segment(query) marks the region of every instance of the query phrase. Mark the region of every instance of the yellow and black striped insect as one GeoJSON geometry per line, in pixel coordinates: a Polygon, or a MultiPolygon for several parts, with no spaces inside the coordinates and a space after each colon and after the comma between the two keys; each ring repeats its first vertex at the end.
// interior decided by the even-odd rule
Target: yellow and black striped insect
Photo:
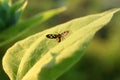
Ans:
{"type": "Polygon", "coordinates": [[[59,42],[61,42],[62,38],[64,38],[64,36],[66,36],[69,32],[70,31],[65,31],[59,34],[47,34],[46,37],[50,39],[55,39],[59,42]]]}

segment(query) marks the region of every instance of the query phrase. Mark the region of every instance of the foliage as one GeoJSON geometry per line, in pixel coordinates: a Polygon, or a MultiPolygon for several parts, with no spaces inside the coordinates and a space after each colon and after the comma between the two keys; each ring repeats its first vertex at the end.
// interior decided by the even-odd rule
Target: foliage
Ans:
{"type": "Polygon", "coordinates": [[[56,79],[67,70],[77,62],[81,58],[83,54],[96,32],[100,29],[110,21],[114,13],[115,13],[120,10],[119,8],[117,9],[113,9],[99,14],[91,15],[73,20],[63,24],[57,26],[39,33],[38,33],[23,40],[18,42],[13,46],[9,49],[7,51],[3,59],[3,67],[6,72],[9,76],[11,80],[54,80],[56,79]],[[70,32],[63,41],[59,43],[55,40],[51,40],[46,38],[45,36],[50,33],[61,32],[65,31],[67,30],[70,32]]]}
{"type": "Polygon", "coordinates": [[[11,6],[11,1],[9,0],[0,0],[0,15],[1,13],[0,20],[0,31],[1,31],[17,23],[25,7],[26,7],[27,1],[22,1],[24,0],[19,1],[12,5],[11,6]]]}
{"type": "MultiPolygon", "coordinates": [[[[21,16],[26,6],[28,1],[26,0],[22,0],[16,1],[13,5],[11,0],[0,0],[0,61],[1,61],[4,54],[7,49],[13,44],[17,41],[26,37],[34,33],[29,32],[36,26],[34,25],[40,24],[44,22],[54,16],[58,14],[59,13],[63,12],[65,9],[65,7],[55,9],[51,10],[41,13],[38,14],[29,19],[25,20],[24,21],[20,19],[21,16]]],[[[0,66],[0,79],[2,79],[6,80],[5,75],[2,69],[2,63],[0,66]]]]}

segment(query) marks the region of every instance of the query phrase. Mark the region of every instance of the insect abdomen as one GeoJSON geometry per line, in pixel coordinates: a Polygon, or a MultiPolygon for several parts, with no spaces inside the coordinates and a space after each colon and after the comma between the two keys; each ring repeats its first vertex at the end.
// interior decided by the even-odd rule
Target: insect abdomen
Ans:
{"type": "Polygon", "coordinates": [[[52,39],[56,39],[58,36],[59,35],[53,34],[47,34],[46,37],[52,39]]]}

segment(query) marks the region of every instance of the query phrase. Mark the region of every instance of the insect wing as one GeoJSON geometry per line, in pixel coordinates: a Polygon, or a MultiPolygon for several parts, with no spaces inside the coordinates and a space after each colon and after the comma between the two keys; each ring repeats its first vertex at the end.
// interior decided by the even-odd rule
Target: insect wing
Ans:
{"type": "Polygon", "coordinates": [[[65,32],[61,33],[62,36],[66,36],[69,32],[70,31],[63,31],[65,32]]]}

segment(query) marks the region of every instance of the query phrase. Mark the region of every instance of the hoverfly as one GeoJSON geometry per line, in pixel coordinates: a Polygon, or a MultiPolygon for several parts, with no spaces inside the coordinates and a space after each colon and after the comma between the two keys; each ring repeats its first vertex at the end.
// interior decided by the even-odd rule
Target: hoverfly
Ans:
{"type": "Polygon", "coordinates": [[[68,31],[64,31],[64,32],[56,34],[47,34],[46,37],[50,39],[57,39],[58,42],[61,42],[62,38],[64,38],[64,36],[65,36],[70,32],[68,31]]]}

